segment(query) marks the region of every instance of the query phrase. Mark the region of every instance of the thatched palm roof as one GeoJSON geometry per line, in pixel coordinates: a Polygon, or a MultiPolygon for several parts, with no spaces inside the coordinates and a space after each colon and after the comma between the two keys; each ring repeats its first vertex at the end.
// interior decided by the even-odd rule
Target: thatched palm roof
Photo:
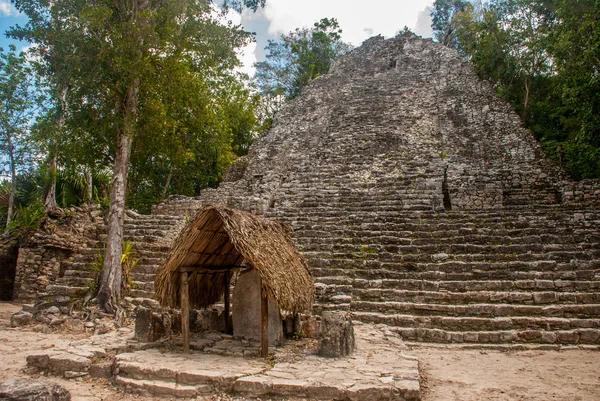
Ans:
{"type": "Polygon", "coordinates": [[[192,276],[189,282],[190,300],[192,307],[203,308],[218,302],[224,291],[223,278],[227,269],[243,265],[255,268],[261,278],[263,289],[284,310],[299,312],[311,308],[314,298],[314,289],[312,276],[304,259],[295,247],[285,227],[279,222],[222,206],[210,205],[201,210],[196,216],[182,231],[172,247],[166,262],[161,265],[155,281],[155,289],[158,301],[164,306],[177,307],[180,303],[180,272],[187,269],[200,271],[192,276]]]}

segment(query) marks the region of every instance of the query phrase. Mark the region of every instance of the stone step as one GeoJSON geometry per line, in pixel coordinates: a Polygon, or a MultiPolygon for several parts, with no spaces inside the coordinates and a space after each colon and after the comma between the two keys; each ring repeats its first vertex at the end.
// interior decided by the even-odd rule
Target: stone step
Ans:
{"type": "Polygon", "coordinates": [[[134,274],[145,275],[155,275],[158,270],[160,266],[152,264],[138,263],[135,267],[132,273],[134,274]]]}
{"type": "Polygon", "coordinates": [[[550,304],[538,305],[506,304],[477,304],[457,305],[421,303],[358,301],[352,300],[352,310],[358,313],[376,313],[382,315],[390,315],[399,314],[403,315],[426,316],[473,317],[515,317],[519,316],[528,317],[558,317],[576,319],[600,318],[600,304],[550,304]]]}
{"type": "MultiPolygon", "coordinates": [[[[384,324],[395,327],[410,328],[421,328],[438,329],[452,331],[496,331],[515,330],[564,331],[579,329],[583,330],[592,329],[600,334],[600,319],[571,319],[546,317],[542,318],[536,317],[521,317],[521,316],[498,318],[458,317],[438,316],[419,316],[395,314],[390,315],[373,312],[358,312],[352,311],[353,316],[359,320],[367,323],[384,324]]],[[[600,345],[600,336],[596,340],[600,345]]]]}
{"type": "Polygon", "coordinates": [[[96,273],[92,271],[88,268],[90,267],[86,268],[83,266],[73,266],[64,272],[63,278],[73,277],[74,278],[81,278],[90,279],[94,278],[95,274],[96,273]]]}
{"type": "Polygon", "coordinates": [[[93,281],[93,278],[83,277],[64,276],[56,280],[56,285],[60,285],[74,287],[83,287],[88,288],[93,281]]]}
{"type": "Polygon", "coordinates": [[[533,292],[525,291],[483,291],[479,290],[459,292],[437,291],[419,291],[388,289],[361,289],[353,288],[352,293],[353,301],[398,302],[431,303],[459,305],[477,303],[505,303],[545,305],[559,303],[590,304],[600,304],[600,292],[595,291],[586,293],[572,292],[537,291],[533,292]]]}
{"type": "Polygon", "coordinates": [[[165,235],[152,235],[148,234],[142,235],[130,235],[126,233],[124,236],[125,239],[133,242],[136,248],[140,248],[144,247],[148,243],[160,243],[165,241],[165,235]]]}
{"type": "Polygon", "coordinates": [[[47,293],[52,296],[70,296],[75,297],[84,295],[89,290],[89,286],[77,286],[54,284],[56,285],[48,285],[46,288],[47,293]]]}
{"type": "Polygon", "coordinates": [[[334,277],[318,277],[315,281],[325,284],[349,284],[356,288],[375,288],[399,290],[422,291],[462,292],[471,291],[509,291],[517,289],[524,290],[531,292],[543,291],[570,292],[577,291],[578,293],[593,292],[600,292],[600,281],[560,280],[456,280],[452,281],[446,280],[392,279],[375,280],[355,279],[347,277],[334,277]]]}
{"type": "Polygon", "coordinates": [[[146,293],[154,293],[154,281],[149,282],[143,281],[139,281],[133,280],[133,285],[136,290],[140,290],[146,293]]]}
{"type": "Polygon", "coordinates": [[[484,344],[536,344],[552,346],[545,348],[558,350],[565,346],[574,345],[593,346],[597,349],[598,341],[597,339],[600,335],[600,330],[594,329],[584,329],[553,331],[531,330],[484,331],[453,331],[437,329],[421,328],[397,328],[392,330],[396,331],[405,341],[414,341],[436,343],[461,343],[484,344]]]}
{"type": "Polygon", "coordinates": [[[131,289],[130,292],[130,296],[134,298],[142,298],[155,299],[155,295],[154,292],[145,291],[140,289],[131,289]]]}
{"type": "Polygon", "coordinates": [[[127,392],[139,393],[146,396],[150,395],[162,397],[188,398],[194,398],[198,396],[211,394],[214,391],[212,386],[208,385],[186,385],[163,381],[161,380],[153,380],[133,379],[119,376],[115,376],[114,383],[117,385],[124,388],[127,392]]]}

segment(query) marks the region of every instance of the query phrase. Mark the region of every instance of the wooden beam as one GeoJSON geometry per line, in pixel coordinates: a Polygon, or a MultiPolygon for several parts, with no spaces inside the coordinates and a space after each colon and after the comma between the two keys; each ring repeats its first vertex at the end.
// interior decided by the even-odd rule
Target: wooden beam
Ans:
{"type": "Polygon", "coordinates": [[[188,272],[181,272],[181,286],[180,290],[181,306],[181,321],[182,327],[183,349],[183,353],[188,354],[190,350],[189,339],[189,332],[190,328],[189,323],[189,314],[190,310],[189,305],[189,297],[188,276],[188,272]]]}
{"type": "Polygon", "coordinates": [[[229,315],[230,315],[230,272],[228,271],[224,273],[223,281],[224,287],[224,310],[225,326],[225,330],[226,334],[232,334],[231,331],[229,315]]]}
{"type": "Polygon", "coordinates": [[[269,333],[268,320],[269,322],[268,301],[268,296],[262,287],[262,281],[261,283],[261,357],[268,358],[269,333]]]}

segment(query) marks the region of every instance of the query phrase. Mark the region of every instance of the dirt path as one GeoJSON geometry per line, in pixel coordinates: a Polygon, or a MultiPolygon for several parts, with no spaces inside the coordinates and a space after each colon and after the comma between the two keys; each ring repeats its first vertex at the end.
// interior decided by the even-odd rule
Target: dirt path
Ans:
{"type": "Polygon", "coordinates": [[[571,401],[579,400],[584,401],[600,400],[600,352],[575,350],[561,351],[492,351],[428,348],[418,345],[411,350],[419,357],[423,401],[546,401],[550,400],[571,401]]]}
{"type": "MultiPolygon", "coordinates": [[[[419,358],[423,401],[547,401],[551,400],[570,401],[591,401],[600,400],[600,351],[515,351],[509,352],[453,349],[416,346],[412,350],[419,358]]],[[[81,334],[44,334],[21,329],[9,328],[10,315],[21,309],[19,305],[0,303],[0,381],[18,377],[31,377],[23,372],[26,356],[38,351],[68,344],[72,340],[83,338],[81,334]]],[[[142,397],[124,394],[114,387],[106,380],[98,379],[68,380],[52,377],[47,379],[65,386],[71,393],[74,401],[132,401],[136,400],[159,401],[165,399],[142,397]]],[[[217,395],[203,399],[207,401],[241,399],[222,395],[217,395]]]]}

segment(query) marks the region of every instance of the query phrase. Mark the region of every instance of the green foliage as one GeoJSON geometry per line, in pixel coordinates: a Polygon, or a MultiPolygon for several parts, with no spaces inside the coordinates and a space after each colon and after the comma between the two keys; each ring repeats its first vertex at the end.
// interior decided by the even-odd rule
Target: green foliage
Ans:
{"type": "Polygon", "coordinates": [[[268,40],[266,60],[256,63],[256,84],[263,97],[267,98],[268,108],[265,112],[267,118],[272,116],[281,105],[281,98],[290,99],[298,96],[303,88],[312,80],[328,72],[333,60],[351,50],[351,45],[342,41],[341,36],[342,31],[336,19],[323,18],[311,28],[298,28],[294,31],[280,36],[280,41],[268,40]]]}
{"type": "MultiPolygon", "coordinates": [[[[137,251],[133,250],[135,246],[134,242],[125,239],[122,243],[122,255],[120,261],[123,272],[122,288],[124,296],[128,294],[130,290],[136,288],[135,284],[131,275],[131,272],[139,262],[140,260],[137,256],[137,251]]],[[[98,282],[104,263],[104,250],[97,252],[93,261],[89,266],[89,270],[94,275],[89,284],[87,293],[92,296],[95,295],[98,289],[98,282]]]]}
{"type": "Polygon", "coordinates": [[[39,228],[41,222],[45,214],[45,208],[40,199],[37,199],[26,206],[17,206],[17,212],[14,219],[10,222],[8,229],[17,231],[21,234],[34,231],[39,228]]]}
{"type": "MultiPolygon", "coordinates": [[[[94,203],[108,203],[106,180],[97,181],[98,172],[111,173],[115,159],[116,133],[127,125],[129,135],[134,138],[129,180],[128,205],[142,211],[149,211],[150,207],[172,193],[196,195],[204,188],[216,186],[229,163],[237,156],[244,155],[259,129],[255,114],[259,98],[248,91],[232,69],[239,64],[235,51],[252,39],[251,35],[238,27],[218,21],[211,1],[175,0],[167,4],[139,1],[129,2],[101,0],[60,0],[50,3],[39,0],[19,0],[14,5],[30,18],[26,25],[9,28],[9,36],[30,41],[33,55],[37,55],[35,67],[40,87],[44,87],[50,96],[31,131],[40,155],[58,157],[57,171],[47,168],[43,188],[53,179],[57,179],[56,199],[59,206],[82,203],[85,195],[84,170],[89,167],[94,173],[94,203]],[[136,91],[137,106],[127,111],[127,94],[136,91]]],[[[264,0],[227,0],[220,6],[240,10],[244,7],[254,10],[264,5],[264,0]]]]}
{"type": "Polygon", "coordinates": [[[450,19],[456,36],[456,45],[458,52],[472,62],[481,76],[492,81],[498,93],[514,107],[550,157],[554,159],[576,179],[600,177],[600,79],[600,4],[594,0],[493,0],[478,10],[468,4],[450,19]]]}
{"type": "Polygon", "coordinates": [[[457,13],[463,12],[468,3],[469,2],[462,0],[435,0],[433,6],[431,13],[433,36],[439,42],[447,46],[454,48],[458,48],[456,39],[454,19],[457,13]]]}
{"type": "Polygon", "coordinates": [[[125,239],[122,243],[122,255],[120,261],[122,268],[123,273],[122,284],[122,293],[125,297],[125,295],[129,294],[130,290],[135,288],[135,284],[131,275],[132,270],[133,270],[140,260],[137,256],[137,252],[134,250],[134,242],[125,239]]]}

